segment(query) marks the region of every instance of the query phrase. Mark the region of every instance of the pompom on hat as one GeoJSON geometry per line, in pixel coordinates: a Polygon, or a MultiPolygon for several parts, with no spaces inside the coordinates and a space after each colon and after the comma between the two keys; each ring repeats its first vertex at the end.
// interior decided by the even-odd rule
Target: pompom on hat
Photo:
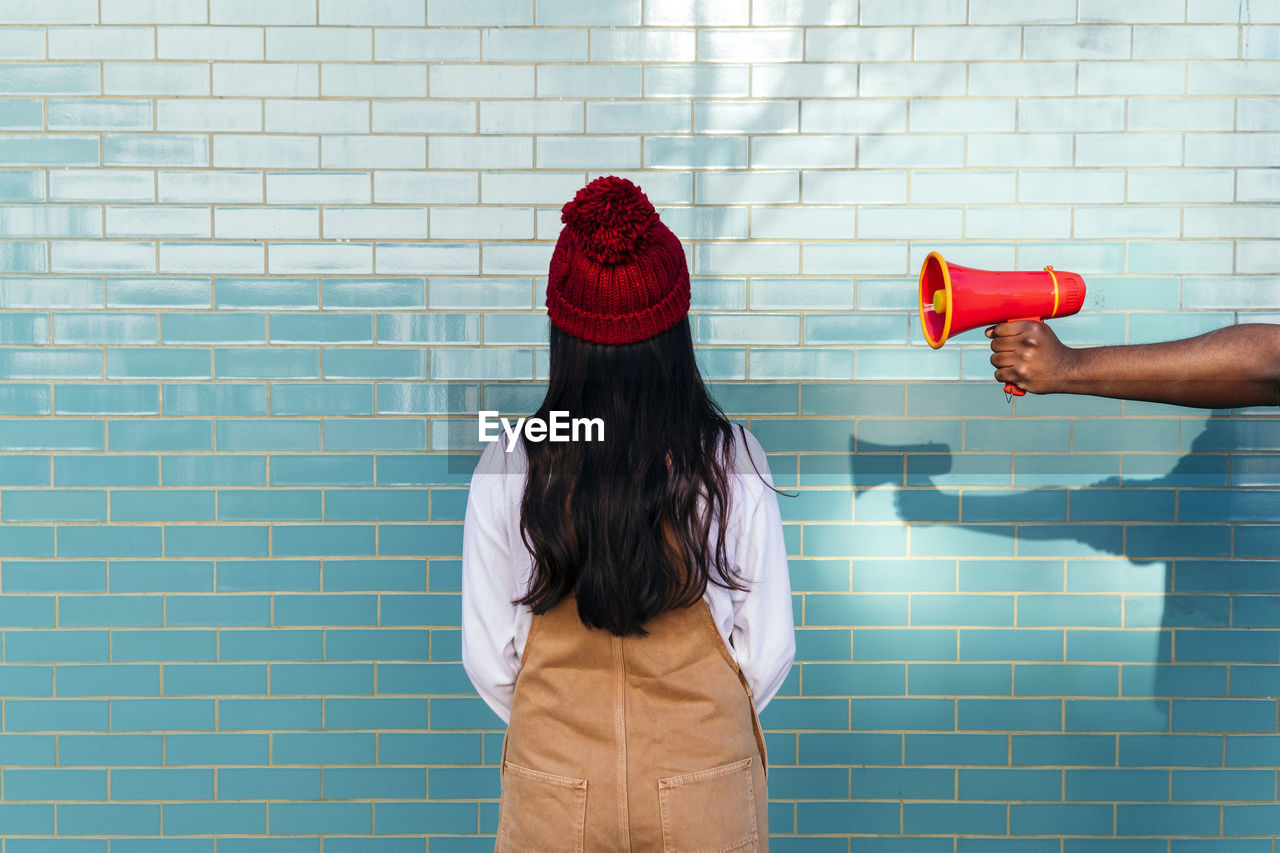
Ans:
{"type": "Polygon", "coordinates": [[[687,315],[690,302],[690,283],[684,250],[678,238],[663,224],[650,201],[637,185],[619,176],[603,176],[587,184],[561,210],[564,225],[551,258],[546,299],[549,318],[559,329],[575,337],[600,344],[624,344],[644,340],[666,331],[687,315]]]}

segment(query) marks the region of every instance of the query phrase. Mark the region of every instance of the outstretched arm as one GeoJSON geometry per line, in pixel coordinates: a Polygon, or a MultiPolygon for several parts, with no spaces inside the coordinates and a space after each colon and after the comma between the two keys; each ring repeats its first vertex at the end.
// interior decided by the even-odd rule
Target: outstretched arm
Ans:
{"type": "Polygon", "coordinates": [[[1015,384],[1032,393],[1069,393],[1166,403],[1199,408],[1227,408],[1280,405],[1280,324],[1245,324],[1225,327],[1192,338],[1152,344],[1074,348],[1063,345],[1047,325],[1033,321],[1001,323],[985,330],[994,352],[991,358],[997,380],[1015,384]]]}

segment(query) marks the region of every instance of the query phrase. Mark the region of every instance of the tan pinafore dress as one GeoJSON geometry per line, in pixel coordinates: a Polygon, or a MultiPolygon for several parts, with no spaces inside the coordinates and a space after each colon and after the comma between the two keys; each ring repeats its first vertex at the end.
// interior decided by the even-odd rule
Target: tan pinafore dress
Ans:
{"type": "Polygon", "coordinates": [[[649,635],[620,637],[602,629],[589,629],[580,622],[575,598],[568,597],[544,614],[534,614],[517,678],[502,756],[500,811],[495,853],[733,853],[768,850],[766,754],[763,736],[750,687],[716,627],[705,599],[688,608],[666,611],[644,625],[649,635]]]}

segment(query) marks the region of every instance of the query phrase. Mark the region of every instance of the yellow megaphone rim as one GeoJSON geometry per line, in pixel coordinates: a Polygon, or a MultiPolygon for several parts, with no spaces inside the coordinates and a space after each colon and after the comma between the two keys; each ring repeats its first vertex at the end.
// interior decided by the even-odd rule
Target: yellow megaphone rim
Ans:
{"type": "MultiPolygon", "coordinates": [[[[929,253],[921,268],[919,279],[919,311],[922,327],[926,340],[933,349],[941,348],[949,337],[952,315],[952,289],[948,266],[940,252],[934,251],[929,253]],[[925,276],[931,259],[936,259],[942,273],[947,309],[944,316],[943,330],[939,338],[935,339],[931,334],[928,322],[926,318],[926,302],[923,289],[925,276]]],[[[931,300],[928,307],[932,307],[931,300]]]]}

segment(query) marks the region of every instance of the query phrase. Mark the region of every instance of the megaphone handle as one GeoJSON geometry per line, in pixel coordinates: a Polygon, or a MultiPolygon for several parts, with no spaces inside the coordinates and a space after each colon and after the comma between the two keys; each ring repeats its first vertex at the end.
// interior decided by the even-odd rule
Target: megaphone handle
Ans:
{"type": "MultiPolygon", "coordinates": [[[[1004,388],[1004,392],[1008,395],[1018,397],[1025,396],[1026,391],[1013,383],[1007,383],[1004,388]]],[[[1007,322],[1032,321],[1038,322],[1042,319],[1037,316],[1029,317],[1012,318],[1007,322]]]]}

